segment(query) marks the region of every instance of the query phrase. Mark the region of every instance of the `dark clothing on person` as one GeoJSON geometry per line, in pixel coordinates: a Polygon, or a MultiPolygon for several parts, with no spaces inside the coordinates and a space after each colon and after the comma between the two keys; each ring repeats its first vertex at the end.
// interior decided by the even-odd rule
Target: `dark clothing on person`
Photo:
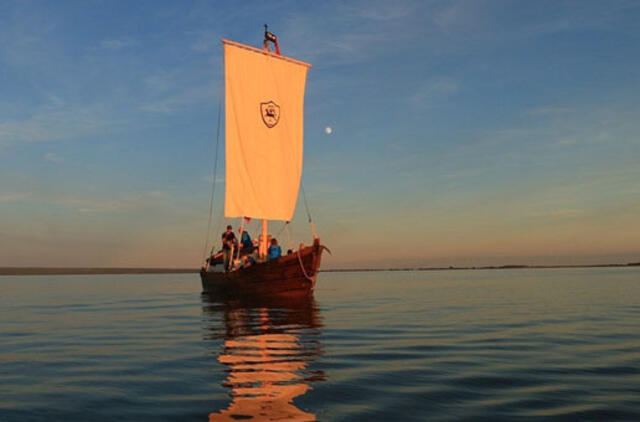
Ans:
{"type": "Polygon", "coordinates": [[[241,242],[240,240],[241,247],[240,254],[242,255],[246,255],[252,253],[254,249],[254,246],[250,236],[248,232],[247,231],[243,231],[241,235],[241,242]]]}
{"type": "Polygon", "coordinates": [[[232,231],[228,232],[224,232],[222,235],[223,250],[226,250],[231,249],[231,244],[236,244],[237,242],[235,235],[232,231]]]}
{"type": "Polygon", "coordinates": [[[241,237],[241,242],[243,249],[249,248],[251,247],[252,249],[253,245],[252,240],[248,232],[247,231],[243,231],[241,237]]]}
{"type": "Polygon", "coordinates": [[[231,262],[231,250],[230,248],[228,249],[223,249],[223,253],[224,267],[225,271],[229,271],[231,262]]]}
{"type": "Polygon", "coordinates": [[[232,231],[225,231],[222,235],[222,241],[223,245],[222,247],[223,251],[224,265],[225,271],[229,271],[231,265],[232,259],[231,252],[231,245],[236,245],[237,241],[235,235],[232,231]]]}

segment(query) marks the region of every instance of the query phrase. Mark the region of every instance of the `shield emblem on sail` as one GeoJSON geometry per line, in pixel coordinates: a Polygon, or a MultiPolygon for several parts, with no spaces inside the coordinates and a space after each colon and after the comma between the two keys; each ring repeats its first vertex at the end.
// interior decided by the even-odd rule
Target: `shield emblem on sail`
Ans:
{"type": "Polygon", "coordinates": [[[262,119],[264,123],[268,128],[272,128],[278,124],[280,116],[280,106],[272,101],[260,103],[260,106],[262,119]]]}

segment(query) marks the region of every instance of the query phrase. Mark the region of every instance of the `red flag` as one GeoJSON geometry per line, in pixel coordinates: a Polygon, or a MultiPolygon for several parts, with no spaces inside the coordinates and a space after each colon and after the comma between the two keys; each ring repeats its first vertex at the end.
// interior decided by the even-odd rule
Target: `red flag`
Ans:
{"type": "Polygon", "coordinates": [[[249,224],[251,220],[251,219],[252,218],[248,217],[245,216],[244,218],[247,224],[249,224]]]}

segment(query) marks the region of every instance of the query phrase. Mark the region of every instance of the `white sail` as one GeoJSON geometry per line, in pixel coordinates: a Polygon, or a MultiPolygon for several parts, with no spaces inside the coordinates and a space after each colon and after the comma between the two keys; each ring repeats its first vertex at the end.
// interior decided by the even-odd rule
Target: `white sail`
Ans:
{"type": "Polygon", "coordinates": [[[306,75],[309,64],[223,39],[225,64],[226,118],[226,180],[225,217],[250,217],[260,219],[291,220],[295,208],[302,169],[303,145],[303,112],[306,75]]]}

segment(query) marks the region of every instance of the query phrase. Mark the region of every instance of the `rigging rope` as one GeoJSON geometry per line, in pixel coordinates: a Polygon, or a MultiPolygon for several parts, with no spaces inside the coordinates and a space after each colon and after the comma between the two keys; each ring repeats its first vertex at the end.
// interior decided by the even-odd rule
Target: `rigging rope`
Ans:
{"type": "Polygon", "coordinates": [[[284,224],[278,233],[275,237],[276,239],[280,237],[280,236],[287,227],[289,225],[290,221],[285,221],[284,224]]]}
{"type": "Polygon", "coordinates": [[[303,196],[303,198],[308,218],[308,222],[309,222],[312,235],[313,239],[316,239],[317,237],[312,219],[308,205],[306,195],[302,181],[303,180],[300,180],[300,184],[303,196]]]}
{"type": "Polygon", "coordinates": [[[287,222],[286,229],[288,248],[290,250],[294,250],[294,248],[293,244],[289,227],[289,223],[287,222]]]}
{"type": "MultiPolygon", "coordinates": [[[[223,70],[221,71],[221,78],[218,92],[219,96],[217,121],[216,138],[216,144],[214,154],[213,172],[212,181],[211,196],[209,206],[209,212],[205,242],[202,257],[202,262],[204,262],[207,253],[207,249],[210,235],[211,226],[213,211],[213,207],[217,181],[217,173],[218,155],[220,136],[222,101],[222,90],[223,70]]],[[[224,64],[223,62],[222,69],[223,69],[224,64]]]]}
{"type": "Polygon", "coordinates": [[[303,263],[300,255],[300,251],[299,249],[296,253],[298,258],[299,264],[304,276],[310,281],[313,282],[313,278],[309,277],[303,265],[303,263]]]}

